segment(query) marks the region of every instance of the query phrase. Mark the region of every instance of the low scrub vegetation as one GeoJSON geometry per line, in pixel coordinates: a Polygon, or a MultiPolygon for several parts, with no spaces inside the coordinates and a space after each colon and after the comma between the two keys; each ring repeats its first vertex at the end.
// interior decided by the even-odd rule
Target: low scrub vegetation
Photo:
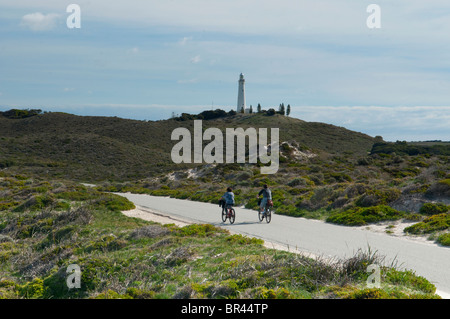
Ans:
{"type": "Polygon", "coordinates": [[[42,114],[42,110],[38,109],[11,109],[11,110],[0,112],[0,116],[11,119],[21,119],[34,116],[41,114],[42,114]]]}
{"type": "Polygon", "coordinates": [[[374,252],[360,252],[350,259],[330,261],[308,258],[292,253],[264,248],[262,240],[233,234],[210,225],[191,225],[179,228],[173,225],[162,225],[124,216],[120,211],[134,208],[133,204],[121,197],[103,193],[94,189],[63,181],[43,181],[36,178],[17,178],[3,174],[0,180],[0,193],[5,195],[2,200],[12,204],[4,206],[0,212],[0,298],[23,298],[40,299],[63,298],[99,298],[103,299],[124,298],[137,299],[160,298],[410,298],[437,298],[434,286],[425,279],[407,271],[399,271],[392,267],[383,266],[383,259],[374,252]],[[372,262],[382,265],[382,288],[368,291],[365,285],[369,274],[366,269],[372,262]],[[67,267],[72,264],[79,265],[81,272],[81,288],[68,289],[67,282],[67,267]],[[44,196],[50,200],[32,202],[40,205],[24,205],[31,197],[44,196]],[[60,203],[64,203],[64,209],[59,209],[60,203]]]}
{"type": "Polygon", "coordinates": [[[429,234],[437,231],[441,231],[445,230],[450,229],[450,214],[444,214],[433,215],[424,219],[424,220],[418,223],[408,227],[403,231],[413,234],[429,234]]]}
{"type": "Polygon", "coordinates": [[[434,215],[446,213],[450,210],[450,206],[446,205],[442,203],[426,203],[420,208],[419,213],[426,215],[434,215]]]}
{"type": "Polygon", "coordinates": [[[441,142],[429,143],[417,144],[419,143],[408,143],[405,141],[398,141],[394,143],[387,143],[383,142],[375,143],[372,148],[371,153],[374,154],[391,154],[393,153],[401,155],[413,155],[424,154],[443,155],[450,156],[450,143],[441,142]]]}
{"type": "MultiPolygon", "coordinates": [[[[427,216],[437,215],[448,212],[448,205],[442,203],[449,191],[447,158],[443,156],[401,156],[389,154],[375,154],[369,157],[365,157],[363,162],[350,156],[336,156],[329,158],[314,157],[303,161],[291,159],[281,167],[278,174],[269,176],[261,175],[257,167],[249,164],[226,164],[212,165],[174,172],[149,179],[126,182],[103,182],[98,189],[106,191],[140,193],[206,202],[217,203],[229,185],[233,188],[237,205],[242,205],[250,209],[258,209],[256,195],[264,184],[268,184],[272,191],[275,213],[291,216],[320,219],[327,222],[350,226],[357,226],[403,219],[420,222],[427,216]]],[[[285,155],[287,159],[292,153],[289,146],[285,155]]]]}
{"type": "Polygon", "coordinates": [[[347,210],[343,212],[336,213],[327,218],[327,222],[351,226],[357,226],[366,225],[370,223],[375,223],[383,221],[388,221],[397,220],[402,218],[407,215],[403,212],[398,211],[388,206],[381,205],[379,206],[375,206],[364,208],[355,208],[347,210]]]}
{"type": "MultiPolygon", "coordinates": [[[[327,124],[306,122],[278,114],[268,117],[264,113],[250,114],[237,114],[220,110],[210,110],[197,114],[187,114],[164,121],[137,121],[103,117],[82,117],[61,113],[43,113],[39,110],[12,110],[0,117],[0,149],[4,150],[0,156],[0,168],[14,176],[14,180],[3,179],[0,185],[28,189],[29,178],[20,175],[94,183],[98,185],[98,193],[78,185],[56,188],[45,182],[35,186],[31,196],[13,200],[11,192],[0,193],[0,209],[22,212],[50,207],[56,211],[68,210],[72,202],[93,202],[104,209],[121,210],[129,204],[116,199],[111,200],[99,191],[142,193],[205,202],[216,203],[227,187],[233,187],[237,204],[250,209],[257,209],[256,195],[265,183],[272,188],[275,213],[297,217],[314,218],[345,225],[362,225],[403,218],[420,222],[425,218],[447,214],[450,195],[450,164],[448,153],[449,143],[439,141],[419,143],[386,143],[379,137],[372,137],[327,124]],[[169,133],[180,126],[192,130],[194,119],[203,119],[203,129],[214,127],[223,130],[228,127],[280,128],[280,167],[277,174],[267,176],[260,173],[261,164],[174,164],[169,157],[174,142],[169,133]]],[[[427,233],[435,240],[448,228],[427,233]]]]}

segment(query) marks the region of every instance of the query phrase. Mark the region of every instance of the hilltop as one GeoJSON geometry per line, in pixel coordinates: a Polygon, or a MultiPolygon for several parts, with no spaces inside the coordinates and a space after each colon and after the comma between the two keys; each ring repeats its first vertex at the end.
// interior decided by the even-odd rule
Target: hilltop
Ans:
{"type": "MultiPolygon", "coordinates": [[[[140,121],[109,117],[77,116],[59,112],[57,113],[34,114],[24,117],[10,117],[0,116],[0,167],[16,167],[29,172],[84,181],[119,180],[126,180],[146,177],[180,168],[171,161],[170,153],[175,141],[171,141],[171,133],[175,128],[184,127],[192,130],[193,120],[179,121],[172,119],[157,121],[140,121]]],[[[269,128],[276,127],[280,128],[280,140],[293,142],[302,149],[326,156],[333,154],[347,154],[364,155],[370,150],[374,142],[374,138],[336,126],[320,123],[308,122],[280,115],[268,116],[260,114],[248,115],[237,114],[203,121],[203,128],[216,127],[220,129],[242,127],[269,128]]]]}

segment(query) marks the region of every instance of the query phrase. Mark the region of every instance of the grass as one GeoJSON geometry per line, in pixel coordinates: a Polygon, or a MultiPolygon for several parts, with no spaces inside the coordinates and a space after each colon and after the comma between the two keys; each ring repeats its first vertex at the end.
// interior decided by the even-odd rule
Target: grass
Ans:
{"type": "MultiPolygon", "coordinates": [[[[296,298],[417,298],[436,298],[433,285],[412,273],[398,272],[393,268],[383,266],[383,287],[378,292],[366,291],[365,284],[368,274],[365,268],[371,263],[381,263],[382,259],[372,252],[366,253],[360,252],[350,259],[328,262],[318,259],[311,259],[296,254],[265,248],[262,240],[234,234],[210,225],[191,225],[179,228],[174,225],[163,225],[124,216],[119,210],[133,208],[132,204],[117,196],[106,194],[68,182],[57,181],[48,183],[46,193],[54,201],[44,202],[44,207],[32,206],[16,211],[14,206],[1,210],[0,245],[0,298],[56,299],[61,298],[131,298],[135,299],[158,298],[296,298]],[[81,270],[81,289],[67,289],[67,268],[71,264],[77,264],[81,270]],[[53,209],[59,201],[64,201],[71,206],[65,210],[53,209]]],[[[8,177],[8,189],[13,191],[10,200],[17,202],[17,208],[27,200],[20,195],[23,190],[29,190],[28,196],[35,196],[35,187],[39,180],[25,179],[23,184],[13,177],[8,177]]],[[[1,186],[0,191],[5,191],[5,186],[1,186]]]]}

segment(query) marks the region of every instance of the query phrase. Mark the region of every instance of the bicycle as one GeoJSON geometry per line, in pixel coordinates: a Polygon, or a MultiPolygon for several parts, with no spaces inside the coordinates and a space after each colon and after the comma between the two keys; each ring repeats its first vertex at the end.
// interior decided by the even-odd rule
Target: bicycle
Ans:
{"type": "Polygon", "coordinates": [[[235,221],[235,211],[232,207],[231,205],[226,205],[222,207],[222,221],[225,222],[226,222],[227,217],[228,218],[230,222],[230,224],[233,224],[235,221]]]}
{"type": "Polygon", "coordinates": [[[262,222],[264,218],[266,218],[266,222],[269,223],[270,223],[271,219],[272,209],[273,205],[271,205],[267,204],[264,209],[264,211],[259,210],[258,213],[259,221],[262,222]]]}

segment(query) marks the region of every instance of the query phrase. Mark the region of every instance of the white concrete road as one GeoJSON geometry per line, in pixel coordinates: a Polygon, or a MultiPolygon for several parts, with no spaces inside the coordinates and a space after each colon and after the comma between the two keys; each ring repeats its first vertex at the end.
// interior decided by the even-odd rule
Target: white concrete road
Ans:
{"type": "Polygon", "coordinates": [[[181,220],[185,220],[197,223],[206,223],[225,228],[235,233],[240,233],[247,236],[260,238],[267,242],[283,246],[291,251],[298,251],[326,258],[340,258],[351,257],[360,249],[366,252],[369,246],[372,251],[376,251],[381,256],[385,256],[385,264],[389,265],[394,260],[399,268],[413,270],[416,274],[426,278],[436,285],[439,294],[444,298],[450,298],[450,248],[439,246],[431,242],[419,241],[403,237],[397,237],[360,228],[355,228],[335,225],[318,221],[279,215],[273,215],[271,223],[259,222],[256,211],[242,208],[235,208],[236,214],[236,221],[232,226],[227,220],[224,224],[221,219],[221,209],[218,204],[202,203],[163,197],[127,193],[118,195],[125,196],[135,204],[181,220]]]}

